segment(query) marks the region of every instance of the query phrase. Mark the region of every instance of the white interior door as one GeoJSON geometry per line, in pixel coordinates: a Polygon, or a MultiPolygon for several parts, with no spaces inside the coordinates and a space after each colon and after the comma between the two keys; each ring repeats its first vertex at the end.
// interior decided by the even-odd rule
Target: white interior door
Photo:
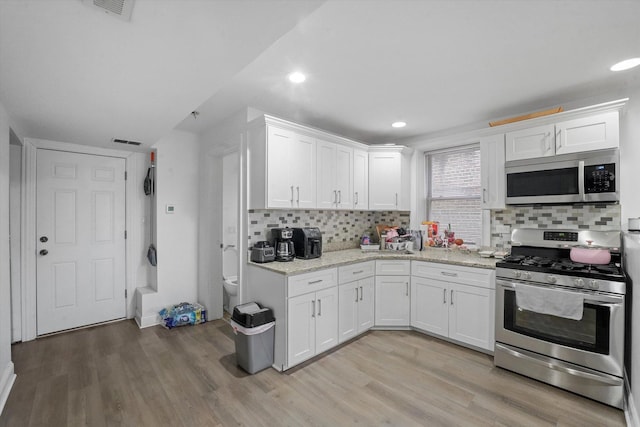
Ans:
{"type": "Polygon", "coordinates": [[[39,149],[37,155],[37,210],[36,214],[37,248],[37,331],[39,335],[125,317],[126,313],[125,296],[125,159],[39,149]]]}

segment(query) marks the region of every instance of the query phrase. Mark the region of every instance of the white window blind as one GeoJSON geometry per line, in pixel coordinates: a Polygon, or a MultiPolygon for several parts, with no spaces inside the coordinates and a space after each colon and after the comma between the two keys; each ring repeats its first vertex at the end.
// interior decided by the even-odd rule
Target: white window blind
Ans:
{"type": "Polygon", "coordinates": [[[440,222],[440,230],[444,230],[449,224],[457,237],[467,242],[481,243],[481,194],[480,171],[480,152],[479,145],[462,149],[426,153],[427,207],[428,220],[440,222]]]}

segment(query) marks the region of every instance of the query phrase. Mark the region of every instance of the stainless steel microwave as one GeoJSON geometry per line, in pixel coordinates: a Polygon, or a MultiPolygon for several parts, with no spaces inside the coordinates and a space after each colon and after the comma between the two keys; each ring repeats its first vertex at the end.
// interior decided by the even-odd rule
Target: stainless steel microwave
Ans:
{"type": "Polygon", "coordinates": [[[572,203],[615,202],[619,201],[619,155],[618,148],[598,151],[561,155],[549,157],[511,161],[505,162],[506,182],[506,204],[555,204],[572,203]]]}

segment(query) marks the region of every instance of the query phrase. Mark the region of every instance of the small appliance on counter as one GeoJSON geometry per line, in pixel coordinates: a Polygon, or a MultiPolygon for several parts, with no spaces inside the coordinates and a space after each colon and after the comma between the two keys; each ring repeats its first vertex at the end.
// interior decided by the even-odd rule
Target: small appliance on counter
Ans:
{"type": "Polygon", "coordinates": [[[295,251],[294,244],[292,240],[293,236],[293,229],[287,227],[285,228],[273,228],[271,231],[274,241],[275,253],[276,251],[275,260],[282,262],[293,261],[295,257],[295,251]]]}
{"type": "Polygon", "coordinates": [[[276,257],[275,248],[267,241],[260,241],[255,243],[251,250],[251,261],[258,263],[265,263],[274,261],[276,257]]]}
{"type": "Polygon", "coordinates": [[[298,258],[307,259],[319,258],[322,254],[322,235],[320,231],[317,227],[308,227],[304,228],[293,228],[293,240],[295,253],[298,258]]]}

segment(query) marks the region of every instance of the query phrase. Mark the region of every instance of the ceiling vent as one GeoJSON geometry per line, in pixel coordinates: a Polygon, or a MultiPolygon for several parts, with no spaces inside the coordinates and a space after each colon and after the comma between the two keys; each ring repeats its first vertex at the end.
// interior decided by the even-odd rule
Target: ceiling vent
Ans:
{"type": "Polygon", "coordinates": [[[134,0],[83,0],[85,4],[100,10],[108,14],[119,18],[125,21],[130,21],[133,7],[134,0]]]}
{"type": "Polygon", "coordinates": [[[132,141],[121,139],[114,138],[113,137],[112,142],[122,144],[132,145],[136,146],[140,146],[142,143],[140,142],[132,141]]]}

